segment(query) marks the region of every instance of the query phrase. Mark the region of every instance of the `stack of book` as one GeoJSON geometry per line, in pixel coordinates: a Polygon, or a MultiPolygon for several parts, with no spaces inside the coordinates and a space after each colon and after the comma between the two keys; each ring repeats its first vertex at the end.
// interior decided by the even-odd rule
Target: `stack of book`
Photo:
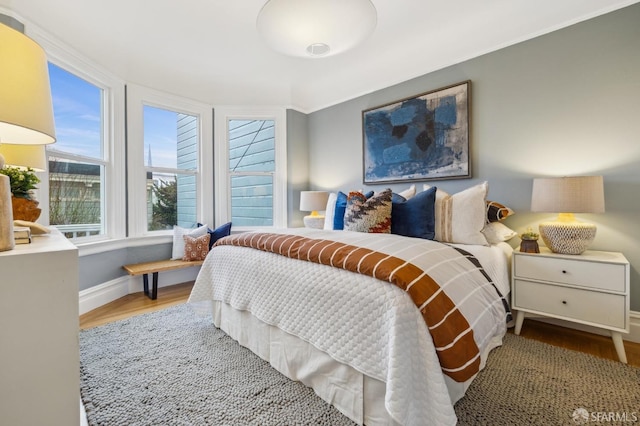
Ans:
{"type": "Polygon", "coordinates": [[[19,226],[14,226],[14,235],[15,243],[18,244],[26,244],[31,243],[31,231],[29,227],[19,226]]]}

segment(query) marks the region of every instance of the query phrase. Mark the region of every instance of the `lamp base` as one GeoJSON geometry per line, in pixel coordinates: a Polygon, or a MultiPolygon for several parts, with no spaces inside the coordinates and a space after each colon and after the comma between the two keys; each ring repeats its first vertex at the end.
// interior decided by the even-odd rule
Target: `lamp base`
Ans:
{"type": "Polygon", "coordinates": [[[0,174],[0,251],[5,251],[12,250],[15,246],[15,242],[13,224],[13,220],[10,185],[10,180],[8,176],[0,174]]]}
{"type": "Polygon", "coordinates": [[[579,222],[559,222],[549,222],[539,224],[539,232],[546,246],[554,253],[579,255],[585,251],[595,238],[596,232],[596,226],[592,224],[579,222]]]}
{"type": "Polygon", "coordinates": [[[325,216],[315,215],[308,215],[303,218],[303,219],[305,227],[310,228],[318,229],[322,229],[324,228],[325,216]]]}

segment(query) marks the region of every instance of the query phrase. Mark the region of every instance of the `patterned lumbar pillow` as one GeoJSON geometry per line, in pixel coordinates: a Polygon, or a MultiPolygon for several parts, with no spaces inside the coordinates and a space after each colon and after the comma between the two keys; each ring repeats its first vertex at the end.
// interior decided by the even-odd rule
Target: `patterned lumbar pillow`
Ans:
{"type": "Polygon", "coordinates": [[[182,260],[189,261],[197,261],[205,259],[209,251],[209,244],[210,236],[207,232],[207,234],[197,237],[193,237],[186,235],[183,236],[185,245],[184,250],[184,255],[182,260]]]}
{"type": "Polygon", "coordinates": [[[344,229],[348,231],[364,232],[369,233],[390,233],[391,227],[392,193],[391,189],[387,189],[367,199],[365,195],[359,192],[350,192],[349,195],[344,220],[344,229]]]}
{"type": "Polygon", "coordinates": [[[486,200],[486,219],[487,223],[501,221],[516,213],[510,208],[500,203],[490,200],[486,200]]]}

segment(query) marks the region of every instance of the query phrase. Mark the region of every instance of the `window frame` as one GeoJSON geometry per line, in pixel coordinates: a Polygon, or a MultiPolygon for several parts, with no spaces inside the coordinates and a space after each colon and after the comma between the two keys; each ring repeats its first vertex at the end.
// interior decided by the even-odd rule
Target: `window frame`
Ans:
{"type": "MultiPolygon", "coordinates": [[[[154,107],[198,117],[198,168],[195,172],[197,193],[196,200],[196,215],[202,223],[213,225],[213,172],[210,166],[213,155],[213,132],[212,107],[209,105],[141,86],[128,84],[126,89],[127,107],[127,159],[128,181],[127,185],[128,199],[128,237],[137,237],[167,235],[172,234],[172,230],[165,230],[149,231],[147,221],[146,186],[146,171],[144,152],[144,106],[154,107]]],[[[155,171],[168,170],[153,166],[155,171]]]]}
{"type": "MultiPolygon", "coordinates": [[[[124,112],[125,94],[125,85],[124,81],[82,57],[73,50],[42,30],[29,24],[25,29],[25,34],[33,39],[44,49],[48,61],[68,72],[102,89],[102,156],[100,160],[78,156],[61,150],[61,157],[85,161],[104,166],[103,186],[101,190],[101,213],[105,233],[93,236],[80,237],[71,239],[75,245],[80,246],[102,241],[126,238],[126,218],[121,213],[126,207],[125,189],[125,116],[124,112]]],[[[42,200],[40,204],[42,211],[40,222],[49,226],[49,180],[48,166],[49,150],[47,150],[47,172],[40,175],[41,181],[39,185],[38,197],[42,200]]],[[[54,144],[50,149],[56,149],[54,144]]]]}
{"type": "MultiPolygon", "coordinates": [[[[269,107],[236,107],[228,106],[215,108],[215,168],[216,172],[215,187],[216,223],[221,224],[231,221],[231,173],[229,169],[229,133],[228,124],[229,120],[273,120],[275,128],[275,169],[273,173],[273,226],[233,226],[233,231],[246,231],[260,229],[283,228],[287,226],[287,148],[286,113],[285,108],[269,107]]],[[[253,174],[267,174],[263,172],[257,173],[253,174]]]]}

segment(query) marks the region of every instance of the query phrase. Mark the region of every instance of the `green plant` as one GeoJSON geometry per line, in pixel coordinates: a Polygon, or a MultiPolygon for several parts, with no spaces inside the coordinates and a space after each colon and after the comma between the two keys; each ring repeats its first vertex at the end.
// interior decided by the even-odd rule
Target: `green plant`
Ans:
{"type": "Polygon", "coordinates": [[[161,180],[153,183],[152,190],[156,200],[152,207],[152,221],[149,225],[149,230],[171,229],[177,222],[177,182],[175,178],[171,181],[165,181],[161,180]]]}
{"type": "Polygon", "coordinates": [[[31,168],[23,169],[16,167],[6,166],[0,170],[0,173],[7,175],[10,179],[10,185],[13,196],[31,200],[31,195],[30,190],[37,189],[36,184],[40,182],[40,179],[36,176],[35,171],[31,168]]]}
{"type": "Polygon", "coordinates": [[[520,238],[524,240],[536,240],[539,238],[539,234],[534,232],[533,231],[531,227],[528,227],[526,231],[520,235],[520,238]]]}

